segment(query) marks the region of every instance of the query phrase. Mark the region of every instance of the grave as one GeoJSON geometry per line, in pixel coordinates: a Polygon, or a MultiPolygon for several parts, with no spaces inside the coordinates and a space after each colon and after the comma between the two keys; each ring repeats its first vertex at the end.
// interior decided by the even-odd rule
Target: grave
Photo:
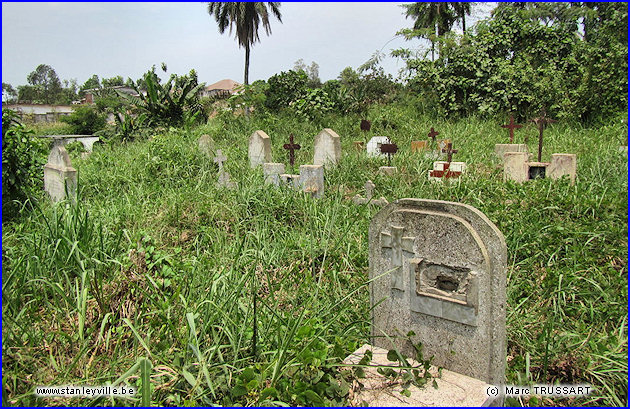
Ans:
{"type": "Polygon", "coordinates": [[[230,175],[225,170],[223,167],[223,163],[228,159],[222,152],[220,148],[216,152],[216,156],[213,161],[218,164],[219,169],[218,174],[218,180],[217,185],[228,188],[233,188],[237,187],[236,183],[231,181],[230,175]]]}
{"type": "Polygon", "coordinates": [[[314,138],[314,156],[313,163],[316,165],[335,165],[341,158],[341,144],[339,135],[336,132],[329,128],[325,128],[314,138]]]}
{"type": "Polygon", "coordinates": [[[373,136],[368,142],[366,148],[367,155],[370,157],[385,157],[385,154],[382,153],[380,148],[382,144],[391,144],[391,140],[385,136],[373,136]]]}
{"type": "Polygon", "coordinates": [[[255,168],[260,165],[272,162],[271,145],[270,137],[262,130],[256,130],[250,137],[249,142],[248,155],[251,168],[255,168]]]}
{"type": "Polygon", "coordinates": [[[529,153],[519,152],[506,152],[504,162],[504,180],[510,180],[518,182],[522,182],[538,178],[550,178],[556,180],[568,175],[572,186],[575,182],[577,167],[577,154],[558,153],[552,154],[550,162],[529,162],[529,153]]]}
{"type": "Polygon", "coordinates": [[[299,150],[302,147],[298,144],[294,143],[294,138],[293,134],[290,134],[289,143],[283,145],[283,148],[289,151],[289,157],[290,165],[294,167],[295,157],[295,150],[299,150]]]}
{"type": "Polygon", "coordinates": [[[263,171],[265,178],[265,184],[272,184],[278,186],[280,185],[280,175],[285,174],[285,165],[282,163],[265,163],[261,166],[263,166],[263,171]]]}
{"type": "Polygon", "coordinates": [[[386,154],[388,161],[388,166],[383,166],[379,167],[379,172],[386,175],[390,176],[396,173],[398,169],[394,166],[391,166],[391,160],[392,156],[398,151],[398,146],[394,143],[381,143],[380,148],[381,154],[386,154]]]}
{"type": "Polygon", "coordinates": [[[514,118],[511,113],[509,119],[510,120],[508,124],[501,125],[501,127],[509,130],[510,142],[509,144],[495,144],[495,154],[501,159],[503,159],[506,152],[528,152],[528,148],[526,144],[514,144],[514,130],[521,128],[523,126],[514,122],[514,118]]]}
{"type": "MultiPolygon", "coordinates": [[[[473,406],[501,405],[502,397],[488,397],[485,390],[489,385],[502,386],[505,381],[506,351],[506,276],[507,250],[503,235],[487,217],[472,206],[444,201],[417,199],[400,199],[388,205],[378,212],[369,225],[369,262],[370,296],[372,309],[371,326],[371,345],[362,347],[346,359],[346,363],[354,362],[367,347],[374,351],[373,362],[390,365],[384,358],[387,350],[396,349],[407,356],[415,357],[414,344],[422,343],[424,359],[432,358],[432,365],[444,368],[441,378],[436,379],[439,388],[433,389],[429,384],[425,389],[410,388],[411,396],[406,398],[395,391],[386,378],[376,379],[381,388],[373,388],[371,378],[354,397],[370,406],[402,405],[473,406]]],[[[370,368],[369,376],[379,376],[374,368],[370,368]]]]}
{"type": "Polygon", "coordinates": [[[45,135],[37,137],[44,138],[54,139],[53,147],[56,143],[57,144],[65,145],[72,142],[77,141],[81,142],[84,148],[88,152],[92,152],[94,143],[99,142],[100,138],[96,136],[90,135],[45,135]]]}
{"type": "MultiPolygon", "coordinates": [[[[324,193],[324,170],[323,165],[300,165],[300,175],[282,173],[277,175],[278,179],[280,185],[286,186],[292,189],[299,190],[308,193],[315,198],[321,198],[324,193]]],[[[277,172],[281,167],[268,167],[270,172],[277,172]]]]}
{"type": "Polygon", "coordinates": [[[370,204],[378,206],[383,206],[389,203],[386,198],[382,197],[379,199],[372,199],[373,191],[375,187],[374,183],[370,180],[368,180],[365,185],[366,199],[357,194],[353,198],[353,203],[359,205],[366,204],[370,204]]]}
{"type": "Polygon", "coordinates": [[[215,152],[215,143],[213,139],[210,135],[204,134],[199,138],[198,143],[199,150],[203,153],[209,157],[213,157],[212,156],[215,152]]]}
{"type": "Polygon", "coordinates": [[[77,170],[72,167],[69,155],[63,145],[63,141],[54,144],[48,157],[48,161],[44,166],[44,188],[54,202],[58,202],[68,197],[72,202],[76,201],[78,178],[77,170]]]}
{"type": "Polygon", "coordinates": [[[414,153],[418,153],[429,149],[429,146],[428,141],[412,141],[411,144],[411,152],[414,153]]]}
{"type": "Polygon", "coordinates": [[[459,151],[452,149],[452,143],[449,142],[446,147],[442,152],[447,154],[447,161],[437,161],[433,163],[433,169],[428,171],[428,179],[432,181],[442,181],[445,179],[457,179],[462,175],[466,168],[466,162],[452,162],[452,155],[459,151]]]}

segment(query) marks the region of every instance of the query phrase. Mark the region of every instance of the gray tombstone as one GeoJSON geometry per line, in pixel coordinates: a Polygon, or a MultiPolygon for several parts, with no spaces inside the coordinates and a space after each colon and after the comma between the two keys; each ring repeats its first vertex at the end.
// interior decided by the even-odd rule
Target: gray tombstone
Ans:
{"type": "Polygon", "coordinates": [[[300,168],[299,184],[304,192],[311,194],[312,197],[317,198],[321,198],[324,193],[324,169],[322,165],[301,165],[300,168]]]}
{"type": "Polygon", "coordinates": [[[389,203],[386,198],[382,197],[379,199],[372,199],[373,191],[375,187],[374,183],[370,180],[368,180],[365,185],[366,197],[367,198],[363,198],[358,194],[353,197],[353,202],[358,205],[366,204],[370,204],[378,206],[383,206],[389,203]]]}
{"type": "Polygon", "coordinates": [[[251,168],[255,168],[263,164],[272,162],[271,147],[270,137],[262,130],[257,130],[250,136],[249,143],[248,154],[251,168]]]}
{"type": "Polygon", "coordinates": [[[409,356],[414,356],[414,349],[403,337],[413,330],[412,343],[422,342],[425,357],[434,357],[432,364],[495,385],[503,385],[506,361],[506,274],[507,250],[503,235],[491,221],[478,210],[468,205],[443,201],[416,199],[400,199],[383,208],[372,220],[369,231],[369,270],[372,313],[372,345],[387,349],[395,347],[409,356]]]}
{"type": "Polygon", "coordinates": [[[316,165],[335,164],[341,159],[341,144],[339,135],[331,129],[325,128],[314,138],[314,159],[313,163],[316,165]]]}
{"type": "Polygon", "coordinates": [[[232,181],[229,174],[223,167],[223,162],[227,161],[227,157],[223,154],[221,149],[216,150],[216,157],[214,158],[214,162],[217,163],[219,168],[217,185],[223,187],[229,188],[229,189],[237,187],[236,183],[232,181]]]}
{"type": "Polygon", "coordinates": [[[198,142],[198,146],[201,152],[202,152],[209,157],[213,156],[215,152],[215,143],[213,139],[210,135],[204,134],[199,138],[198,142]]]}
{"type": "Polygon", "coordinates": [[[68,153],[61,143],[56,141],[48,157],[48,161],[44,166],[44,188],[54,202],[61,201],[67,197],[74,201],[76,200],[78,177],[77,170],[73,168],[68,153]]]}
{"type": "Polygon", "coordinates": [[[263,171],[265,179],[264,179],[266,184],[272,184],[278,186],[280,185],[280,175],[285,173],[285,165],[282,163],[263,163],[263,171]]]}

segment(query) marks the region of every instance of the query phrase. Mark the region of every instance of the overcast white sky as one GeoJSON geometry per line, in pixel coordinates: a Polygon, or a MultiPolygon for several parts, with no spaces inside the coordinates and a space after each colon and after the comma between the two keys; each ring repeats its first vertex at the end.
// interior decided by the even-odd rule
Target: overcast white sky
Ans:
{"type": "MultiPolygon", "coordinates": [[[[47,64],[54,68],[60,79],[76,79],[80,85],[94,74],[107,78],[118,75],[137,79],[153,65],[167,64],[169,73],[184,74],[194,67],[201,82],[211,83],[227,78],[243,82],[244,50],[239,48],[233,34],[219,34],[216,22],[207,12],[207,3],[195,2],[173,3],[25,3],[2,2],[2,81],[15,86],[26,84],[26,76],[40,64],[47,64]]],[[[319,64],[321,81],[336,78],[347,65],[356,68],[367,60],[379,49],[388,54],[391,49],[403,47],[412,48],[421,46],[421,40],[405,41],[394,36],[399,29],[412,26],[412,20],[406,20],[399,2],[359,2],[331,3],[281,2],[282,23],[272,18],[272,33],[269,37],[260,29],[261,42],[253,47],[250,58],[250,80],[267,79],[276,73],[291,69],[300,57],[308,66],[313,60],[319,64]]],[[[385,70],[395,76],[404,63],[388,56],[383,63],[385,70]]],[[[475,7],[477,15],[484,17],[492,7],[488,2],[475,7]]]]}

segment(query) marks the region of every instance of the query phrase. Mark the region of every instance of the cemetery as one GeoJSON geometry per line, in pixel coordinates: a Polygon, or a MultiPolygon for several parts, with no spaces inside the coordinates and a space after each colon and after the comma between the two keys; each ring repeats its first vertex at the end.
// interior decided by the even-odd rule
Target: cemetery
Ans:
{"type": "MultiPolygon", "coordinates": [[[[183,104],[181,111],[148,99],[157,94],[187,96],[172,84],[191,90],[198,86],[194,71],[165,85],[156,80],[155,67],[142,78],[152,86],[152,94],[124,102],[115,124],[88,135],[61,124],[23,124],[10,111],[3,111],[3,197],[3,254],[3,406],[387,406],[416,407],[547,406],[627,406],[628,211],[627,107],[587,121],[570,109],[592,103],[534,87],[536,95],[496,97],[507,105],[480,104],[470,113],[452,107],[480,99],[441,101],[442,95],[419,90],[426,78],[420,75],[397,88],[374,72],[356,74],[369,93],[381,81],[393,86],[380,94],[348,102],[347,109],[317,107],[326,85],[289,98],[295,86],[281,88],[294,77],[306,84],[306,75],[285,71],[270,78],[260,92],[254,86],[194,112],[203,104],[183,104]],[[133,398],[96,396],[87,398],[38,396],[33,390],[42,385],[125,385],[138,390],[133,398]],[[505,394],[505,387],[528,388],[534,385],[590,385],[590,393],[577,395],[505,394]]],[[[492,28],[503,28],[509,16],[492,28]]]]}

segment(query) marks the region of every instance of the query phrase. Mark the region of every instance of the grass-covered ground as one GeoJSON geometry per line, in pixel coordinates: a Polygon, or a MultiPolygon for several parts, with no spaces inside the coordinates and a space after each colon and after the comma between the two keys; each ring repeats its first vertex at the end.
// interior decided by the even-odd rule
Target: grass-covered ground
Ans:
{"type": "MultiPolygon", "coordinates": [[[[50,204],[43,195],[31,211],[27,203],[21,216],[2,225],[2,351],[3,403],[12,405],[115,404],[201,405],[218,404],[343,405],[352,382],[340,378],[335,364],[367,339],[369,333],[368,260],[368,225],[378,209],[355,205],[350,200],[370,178],[376,185],[375,196],[393,200],[406,197],[448,200],[471,204],[486,214],[505,235],[508,247],[507,383],[512,384],[563,382],[594,384],[595,390],[588,398],[511,400],[510,404],[549,405],[627,405],[627,159],[617,148],[626,144],[627,126],[623,119],[594,129],[557,123],[546,129],[543,160],[560,151],[578,154],[578,182],[572,187],[568,181],[539,180],[521,184],[503,181],[501,164],[493,157],[494,143],[508,143],[507,132],[498,126],[503,122],[468,119],[449,123],[417,117],[411,108],[387,107],[372,109],[373,131],[361,133],[357,116],[331,118],[318,125],[289,118],[244,119],[220,115],[199,128],[158,133],[150,140],[98,147],[86,160],[73,153],[73,163],[79,171],[80,194],[77,207],[50,204]],[[326,197],[315,201],[302,193],[265,187],[261,170],[249,170],[247,144],[251,132],[262,128],[272,137],[274,161],[289,163],[282,147],[291,132],[301,146],[295,165],[312,163],[313,137],[325,126],[341,135],[344,159],[326,174],[326,197]],[[426,175],[432,161],[410,153],[410,141],[424,138],[432,125],[460,151],[453,158],[469,163],[465,179],[449,185],[429,183],[426,175]],[[32,395],[35,385],[99,385],[119,381],[139,387],[142,396],[133,401],[119,400],[40,399],[32,395]],[[391,178],[376,173],[384,161],[367,158],[353,150],[353,140],[367,140],[374,135],[388,135],[401,147],[393,162],[400,172],[391,178]],[[229,158],[225,166],[240,188],[229,191],[216,186],[217,166],[197,149],[197,138],[208,132],[229,158]]],[[[528,134],[530,153],[537,150],[537,131],[532,123],[515,133],[518,143],[528,134]]]]}

